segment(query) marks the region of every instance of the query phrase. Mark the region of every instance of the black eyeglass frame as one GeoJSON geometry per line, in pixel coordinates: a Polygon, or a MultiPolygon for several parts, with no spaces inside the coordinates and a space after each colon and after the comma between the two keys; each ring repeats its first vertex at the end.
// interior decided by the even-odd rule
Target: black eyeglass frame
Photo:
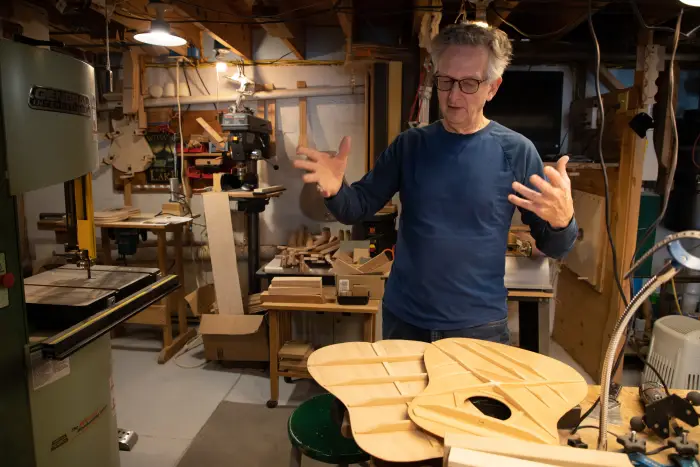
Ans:
{"type": "Polygon", "coordinates": [[[454,88],[454,83],[457,82],[460,90],[466,94],[475,94],[479,89],[481,84],[487,81],[486,79],[480,80],[473,78],[455,79],[448,76],[436,74],[434,77],[434,81],[436,88],[440,91],[450,91],[454,88]],[[440,78],[447,79],[451,80],[449,88],[443,89],[438,85],[440,78]],[[473,91],[466,91],[463,86],[463,82],[467,82],[471,84],[476,83],[476,89],[473,91]]]}

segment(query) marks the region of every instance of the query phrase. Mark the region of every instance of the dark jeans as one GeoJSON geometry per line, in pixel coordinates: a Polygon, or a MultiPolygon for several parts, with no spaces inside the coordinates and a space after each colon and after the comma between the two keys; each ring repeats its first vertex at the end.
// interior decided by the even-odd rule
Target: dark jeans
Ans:
{"type": "Polygon", "coordinates": [[[382,315],[382,338],[385,340],[391,339],[420,341],[429,343],[446,338],[454,338],[458,337],[484,340],[506,344],[510,344],[510,333],[507,324],[507,318],[467,328],[454,330],[430,330],[419,328],[399,319],[383,306],[382,315]]]}

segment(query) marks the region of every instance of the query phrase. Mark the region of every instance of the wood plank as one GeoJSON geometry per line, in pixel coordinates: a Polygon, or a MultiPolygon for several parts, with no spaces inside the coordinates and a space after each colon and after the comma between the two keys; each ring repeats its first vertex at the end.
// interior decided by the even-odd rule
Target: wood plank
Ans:
{"type": "Polygon", "coordinates": [[[322,288],[318,287],[281,287],[271,286],[267,291],[269,295],[322,295],[322,288]]]}
{"type": "MultiPolygon", "coordinates": [[[[195,21],[191,24],[207,33],[218,42],[235,54],[249,60],[253,58],[252,49],[252,33],[251,26],[247,24],[232,24],[214,23],[210,22],[204,23],[195,21]]],[[[190,3],[178,2],[175,5],[174,10],[184,17],[193,20],[215,21],[221,19],[221,12],[227,12],[225,16],[227,21],[234,21],[238,20],[244,23],[245,19],[236,14],[225,1],[211,1],[206,4],[212,9],[218,10],[219,12],[212,11],[206,8],[201,8],[190,3]]]]}
{"type": "Polygon", "coordinates": [[[587,467],[628,467],[632,465],[627,455],[622,453],[604,452],[591,449],[576,450],[566,446],[550,446],[511,439],[506,443],[499,439],[476,436],[466,434],[448,433],[445,438],[445,447],[450,449],[450,454],[453,448],[459,448],[488,453],[540,463],[547,465],[587,467]]]}
{"type": "Polygon", "coordinates": [[[205,131],[216,143],[220,143],[224,141],[223,137],[210,125],[201,117],[196,117],[196,121],[205,131]]]}
{"type": "Polygon", "coordinates": [[[263,304],[283,303],[294,304],[322,304],[326,301],[323,295],[272,295],[267,292],[263,292],[261,298],[263,304]]]}
{"type": "MultiPolygon", "coordinates": [[[[379,312],[380,300],[376,300],[370,299],[369,303],[365,305],[339,305],[335,299],[334,287],[330,287],[331,290],[327,295],[324,291],[324,296],[326,300],[324,303],[285,303],[269,302],[265,304],[265,308],[269,310],[288,311],[299,311],[318,312],[339,313],[368,314],[375,314],[379,312]]],[[[266,292],[262,292],[263,297],[268,296],[266,292]]]]}
{"type": "Polygon", "coordinates": [[[271,287],[311,287],[322,288],[322,278],[318,277],[274,277],[271,282],[271,287]]]}
{"type": "Polygon", "coordinates": [[[239,277],[229,198],[226,193],[207,193],[202,196],[208,234],[209,248],[215,285],[217,302],[220,314],[244,314],[244,310],[239,277]]]}
{"type": "Polygon", "coordinates": [[[491,467],[496,465],[502,467],[552,467],[552,464],[548,464],[524,460],[516,458],[479,451],[460,448],[451,448],[447,457],[445,467],[491,467]]]}
{"type": "Polygon", "coordinates": [[[293,341],[289,341],[284,344],[278,353],[279,357],[283,359],[296,360],[301,360],[310,355],[310,351],[313,351],[313,347],[310,343],[304,342],[293,341]]]}
{"type": "Polygon", "coordinates": [[[285,371],[299,371],[299,372],[307,370],[307,359],[297,360],[292,360],[282,359],[279,364],[279,369],[285,371]]]}
{"type": "Polygon", "coordinates": [[[392,142],[401,133],[402,127],[402,62],[398,61],[391,61],[388,67],[388,85],[387,108],[387,141],[392,142]]]}

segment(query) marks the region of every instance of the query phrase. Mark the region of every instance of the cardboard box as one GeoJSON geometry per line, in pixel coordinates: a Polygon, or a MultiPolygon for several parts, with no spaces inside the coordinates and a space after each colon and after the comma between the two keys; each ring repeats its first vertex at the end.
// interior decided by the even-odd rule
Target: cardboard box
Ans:
{"type": "Polygon", "coordinates": [[[385,280],[382,275],[368,274],[363,275],[338,275],[336,278],[337,296],[365,296],[369,295],[369,299],[382,299],[384,294],[385,280]]]}
{"type": "Polygon", "coordinates": [[[188,304],[193,315],[197,317],[206,314],[214,313],[216,298],[215,289],[213,284],[207,284],[190,293],[185,296],[185,299],[188,304]]]}
{"type": "Polygon", "coordinates": [[[269,348],[267,328],[263,315],[227,315],[214,314],[210,315],[202,315],[199,331],[203,339],[206,360],[247,361],[265,362],[269,361],[269,348]]]}
{"type": "Polygon", "coordinates": [[[363,275],[367,274],[378,275],[385,275],[390,272],[393,261],[384,251],[368,261],[361,264],[349,261],[350,256],[343,252],[338,252],[333,256],[332,269],[335,275],[363,275]]]}

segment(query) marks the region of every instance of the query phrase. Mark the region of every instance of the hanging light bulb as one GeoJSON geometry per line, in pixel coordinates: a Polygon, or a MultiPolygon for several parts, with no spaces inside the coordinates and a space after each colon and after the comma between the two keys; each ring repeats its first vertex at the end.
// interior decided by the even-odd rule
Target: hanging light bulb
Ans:
{"type": "Polygon", "coordinates": [[[221,61],[217,61],[215,66],[216,68],[217,73],[221,73],[226,72],[228,67],[226,63],[221,61]]]}
{"type": "Polygon", "coordinates": [[[681,0],[681,3],[692,6],[700,6],[700,0],[681,0]]]}
{"type": "Polygon", "coordinates": [[[148,32],[133,35],[137,41],[152,45],[171,47],[184,45],[188,42],[183,38],[171,33],[169,24],[164,18],[165,11],[171,6],[160,2],[152,2],[147,5],[156,10],[156,18],[151,21],[151,26],[148,32]]]}

